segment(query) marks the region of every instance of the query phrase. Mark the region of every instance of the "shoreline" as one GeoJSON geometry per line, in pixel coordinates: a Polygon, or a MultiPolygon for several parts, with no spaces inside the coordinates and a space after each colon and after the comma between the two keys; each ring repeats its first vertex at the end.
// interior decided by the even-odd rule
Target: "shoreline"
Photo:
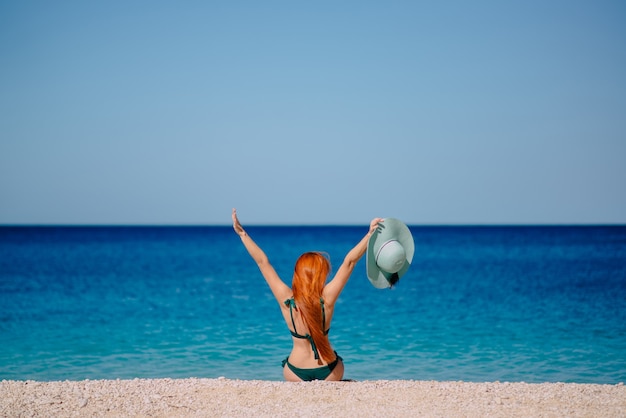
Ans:
{"type": "Polygon", "coordinates": [[[615,384],[495,382],[478,383],[470,382],[390,380],[347,382],[327,382],[321,381],[293,383],[278,381],[216,379],[198,378],[176,379],[159,379],[56,381],[52,382],[4,380],[0,382],[0,416],[107,417],[123,416],[132,417],[194,417],[209,416],[240,417],[347,416],[378,417],[394,415],[464,417],[502,416],[589,417],[626,417],[626,387],[623,383],[615,384]]]}

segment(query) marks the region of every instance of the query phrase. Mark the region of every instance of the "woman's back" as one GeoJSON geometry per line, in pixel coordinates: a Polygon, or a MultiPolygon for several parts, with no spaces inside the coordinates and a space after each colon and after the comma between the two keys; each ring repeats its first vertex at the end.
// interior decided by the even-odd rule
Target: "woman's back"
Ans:
{"type": "Polygon", "coordinates": [[[334,310],[334,306],[329,306],[320,299],[320,305],[322,312],[322,321],[320,321],[317,334],[322,334],[314,340],[311,331],[303,319],[302,310],[298,308],[299,305],[293,297],[286,300],[281,310],[286,324],[292,336],[293,344],[293,348],[290,357],[290,361],[303,367],[317,367],[321,365],[325,365],[335,360],[336,356],[333,349],[333,354],[330,358],[326,358],[319,352],[318,345],[326,345],[332,349],[328,336],[334,310]]]}

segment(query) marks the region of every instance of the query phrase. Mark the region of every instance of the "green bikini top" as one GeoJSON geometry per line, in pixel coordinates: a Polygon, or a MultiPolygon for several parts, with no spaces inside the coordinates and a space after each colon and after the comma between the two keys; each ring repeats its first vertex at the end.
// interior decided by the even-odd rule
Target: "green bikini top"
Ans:
{"type": "MultiPolygon", "coordinates": [[[[293,316],[293,309],[296,309],[296,304],[294,298],[286,299],[283,303],[290,308],[290,315],[293,327],[293,331],[290,330],[291,335],[296,338],[305,339],[309,340],[313,352],[316,360],[320,359],[319,358],[319,354],[317,348],[313,339],[311,335],[309,334],[304,335],[297,333],[295,322],[293,316]]],[[[322,313],[322,330],[325,326],[325,309],[324,302],[323,298],[320,298],[320,301],[322,313]]],[[[324,335],[328,335],[330,328],[324,331],[324,335]]]]}

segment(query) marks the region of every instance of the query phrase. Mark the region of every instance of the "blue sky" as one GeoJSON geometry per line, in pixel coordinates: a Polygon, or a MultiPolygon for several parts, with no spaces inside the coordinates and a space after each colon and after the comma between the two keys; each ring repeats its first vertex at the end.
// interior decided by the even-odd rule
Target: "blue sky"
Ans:
{"type": "Polygon", "coordinates": [[[413,224],[626,223],[626,7],[622,1],[388,1],[307,2],[303,1],[196,1],[170,2],[0,1],[0,224],[226,224],[234,206],[245,224],[367,224],[373,216],[396,217],[413,224]]]}

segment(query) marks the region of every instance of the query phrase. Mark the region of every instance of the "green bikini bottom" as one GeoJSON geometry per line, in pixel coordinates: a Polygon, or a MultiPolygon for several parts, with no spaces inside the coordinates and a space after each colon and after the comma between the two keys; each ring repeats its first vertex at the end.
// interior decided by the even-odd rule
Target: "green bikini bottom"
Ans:
{"type": "Polygon", "coordinates": [[[336,359],[327,365],[321,367],[308,369],[298,368],[294,366],[288,361],[288,357],[282,361],[282,366],[287,365],[291,371],[304,381],[320,380],[324,380],[330,375],[337,365],[339,360],[343,360],[335,351],[336,359]]]}

